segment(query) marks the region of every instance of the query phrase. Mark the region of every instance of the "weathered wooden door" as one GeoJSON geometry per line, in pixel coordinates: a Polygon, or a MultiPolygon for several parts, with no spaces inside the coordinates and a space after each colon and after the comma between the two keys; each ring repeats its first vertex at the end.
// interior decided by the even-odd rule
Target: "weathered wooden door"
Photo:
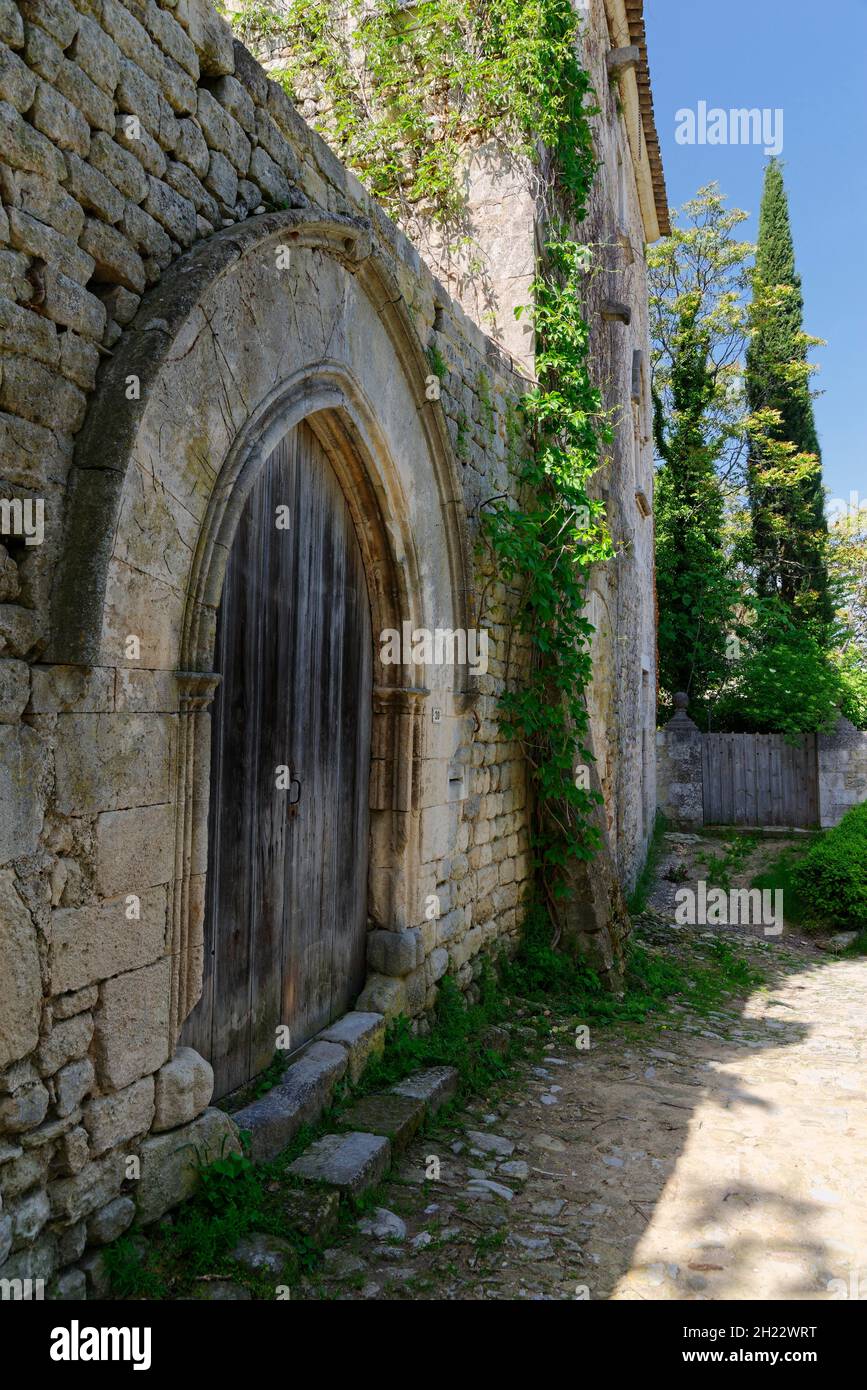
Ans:
{"type": "Polygon", "coordinates": [[[703,735],[704,820],[706,824],[761,826],[811,827],[818,823],[818,771],[816,735],[802,735],[794,744],[777,734],[715,733],[703,735]]]}
{"type": "Polygon", "coordinates": [[[331,465],[311,429],[304,423],[289,433],[269,458],[246,503],[229,557],[219,613],[215,663],[223,678],[214,702],[203,996],[184,1028],[183,1041],[205,1055],[214,1066],[216,1098],[236,1088],[266,1067],[275,1053],[277,1027],[288,1028],[292,1050],[344,1011],[360,988],[364,974],[372,669],[371,619],[363,562],[347,504],[331,465]]]}

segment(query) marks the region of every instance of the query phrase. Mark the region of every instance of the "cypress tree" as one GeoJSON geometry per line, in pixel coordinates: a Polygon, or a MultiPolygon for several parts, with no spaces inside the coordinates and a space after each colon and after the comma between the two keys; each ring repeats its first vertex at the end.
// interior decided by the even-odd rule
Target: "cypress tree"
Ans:
{"type": "Polygon", "coordinates": [[[715,393],[707,332],[697,325],[699,298],[685,295],[673,346],[668,419],[659,396],[654,394],[654,432],[657,452],[662,462],[656,476],[656,554],[659,619],[658,631],[660,687],[669,696],[681,690],[691,694],[694,711],[727,674],[726,644],[738,593],[723,545],[724,500],[715,469],[715,445],[707,418],[715,393]]]}
{"type": "Polygon", "coordinates": [[[746,386],[749,408],[762,422],[752,435],[749,469],[749,486],[754,561],[759,598],[783,600],[793,620],[829,627],[834,616],[825,558],[827,537],[820,450],[810,392],[807,350],[811,340],[804,332],[801,281],[796,268],[787,196],[779,163],[771,159],[765,173],[756,257],[754,301],[756,329],[746,355],[746,386]],[[816,462],[812,469],[804,456],[813,455],[816,462]]]}

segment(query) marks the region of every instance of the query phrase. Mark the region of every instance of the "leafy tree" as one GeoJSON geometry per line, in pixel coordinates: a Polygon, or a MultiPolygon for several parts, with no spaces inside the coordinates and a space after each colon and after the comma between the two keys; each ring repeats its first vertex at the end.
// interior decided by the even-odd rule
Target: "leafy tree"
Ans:
{"type": "Polygon", "coordinates": [[[796,267],[786,191],[779,162],[771,159],[766,170],[755,265],[751,339],[746,356],[746,387],[750,411],[749,489],[756,588],[760,598],[777,597],[791,609],[795,621],[830,625],[834,616],[825,557],[827,538],[820,454],[810,388],[811,365],[807,360],[808,349],[819,341],[804,332],[801,283],[796,267]]]}
{"type": "Polygon", "coordinates": [[[739,592],[733,558],[726,540],[726,497],[735,498],[745,465],[745,403],[741,364],[747,341],[750,244],[737,240],[733,233],[747,215],[738,209],[728,210],[716,184],[705,187],[673,217],[674,233],[649,249],[654,435],[659,461],[656,483],[656,545],[660,682],[665,702],[680,688],[691,694],[694,713],[728,675],[728,649],[739,592]]]}
{"type": "Polygon", "coordinates": [[[723,494],[715,472],[714,439],[708,442],[708,414],[714,402],[714,382],[709,360],[709,341],[706,327],[697,324],[698,295],[685,297],[678,331],[671,341],[670,412],[666,419],[659,394],[654,396],[654,431],[658,454],[663,461],[656,482],[658,630],[660,681],[668,695],[682,689],[691,695],[696,706],[726,677],[727,647],[738,591],[723,544],[723,494]]]}
{"type": "Polygon", "coordinates": [[[755,621],[745,629],[742,654],[729,687],[720,696],[715,712],[718,723],[724,727],[754,732],[775,731],[791,736],[832,727],[843,699],[843,685],[839,672],[828,658],[821,626],[798,623],[788,605],[776,598],[757,603],[755,621]]]}
{"type": "Polygon", "coordinates": [[[831,658],[841,677],[843,692],[841,707],[843,714],[859,727],[867,729],[867,505],[857,511],[834,518],[829,530],[828,568],[841,626],[838,642],[831,654],[831,658]]]}

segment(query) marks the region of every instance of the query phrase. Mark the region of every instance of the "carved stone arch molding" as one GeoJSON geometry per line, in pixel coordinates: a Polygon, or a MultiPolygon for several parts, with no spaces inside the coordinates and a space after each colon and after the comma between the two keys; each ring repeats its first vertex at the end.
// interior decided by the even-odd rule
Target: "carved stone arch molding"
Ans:
{"type": "MultiPolygon", "coordinates": [[[[53,599],[50,662],[105,667],[141,672],[137,709],[173,723],[174,880],[170,891],[167,951],[172,960],[171,1046],[200,993],[210,758],[210,704],[220,677],[212,673],[216,618],[229,551],[244,502],[272,448],[302,419],[314,430],[340,479],[357,531],[367,574],[374,638],[386,627],[471,628],[474,616],[464,503],[441,406],[426,399],[427,359],[394,276],[371,242],[365,222],[306,209],[263,215],[218,234],[172,267],[146,299],[102,376],[78,445],[71,478],[69,515],[53,599]],[[129,634],[140,637],[140,660],[125,654],[129,634]]],[[[372,747],[370,913],[379,926],[401,929],[419,922],[419,790],[426,758],[449,762],[448,734],[429,731],[431,702],[458,720],[469,681],[466,669],[381,665],[376,654],[372,747]]]]}

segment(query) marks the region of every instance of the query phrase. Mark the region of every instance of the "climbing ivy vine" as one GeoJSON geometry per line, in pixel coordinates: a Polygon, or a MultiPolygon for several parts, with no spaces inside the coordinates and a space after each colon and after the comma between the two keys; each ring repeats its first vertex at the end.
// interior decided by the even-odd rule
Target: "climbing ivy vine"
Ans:
{"type": "Polygon", "coordinates": [[[409,9],[398,0],[382,0],[372,7],[367,0],[277,0],[244,0],[231,16],[234,27],[260,44],[264,40],[280,54],[270,72],[296,101],[313,94],[319,108],[313,123],[320,125],[338,155],[356,171],[387,211],[405,223],[418,216],[456,235],[462,224],[463,194],[459,172],[462,151],[468,142],[496,136],[514,152],[534,160],[541,142],[553,155],[558,179],[585,195],[592,161],[589,132],[581,113],[589,84],[575,54],[576,19],[570,0],[421,0],[409,9]]]}
{"type": "Polygon", "coordinates": [[[500,576],[520,592],[515,626],[529,641],[533,658],[521,684],[504,692],[500,701],[504,734],[521,742],[536,788],[535,852],[549,896],[556,898],[567,893],[562,871],[570,857],[590,858],[598,846],[598,833],[592,821],[592,809],[601,799],[585,775],[593,756],[586,745],[588,724],[586,692],[592,673],[589,643],[594,628],[585,615],[589,568],[614,553],[601,502],[590,497],[589,484],[600,463],[600,445],[610,439],[609,427],[603,422],[600,398],[588,371],[589,328],[583,316],[582,283],[590,261],[588,249],[563,236],[548,241],[545,266],[532,285],[537,382],[521,401],[530,447],[514,468],[519,489],[517,506],[498,498],[485,510],[483,533],[495,556],[500,576]]]}
{"type": "Polygon", "coordinates": [[[584,216],[596,166],[589,117],[594,114],[590,81],[578,58],[578,20],[571,0],[423,0],[409,8],[394,0],[371,6],[364,0],[284,0],[278,10],[267,0],[247,0],[232,21],[281,55],[272,73],[296,100],[314,96],[318,123],[339,155],[356,171],[384,207],[406,227],[419,220],[434,224],[453,242],[462,240],[461,156],[466,146],[495,137],[528,163],[551,228],[532,291],[531,318],[536,340],[536,381],[519,402],[524,447],[513,461],[517,497],[493,499],[482,507],[481,538],[492,554],[498,575],[518,593],[515,625],[530,647],[531,659],[519,685],[507,688],[500,701],[501,728],[524,749],[534,782],[536,811],[534,848],[549,901],[567,893],[565,867],[571,857],[590,858],[599,843],[591,812],[601,798],[581,775],[593,759],[587,744],[591,625],[585,615],[589,568],[613,554],[602,504],[589,496],[590,479],[600,464],[600,445],[611,439],[588,368],[589,331],[582,306],[591,253],[569,234],[584,216]]]}

